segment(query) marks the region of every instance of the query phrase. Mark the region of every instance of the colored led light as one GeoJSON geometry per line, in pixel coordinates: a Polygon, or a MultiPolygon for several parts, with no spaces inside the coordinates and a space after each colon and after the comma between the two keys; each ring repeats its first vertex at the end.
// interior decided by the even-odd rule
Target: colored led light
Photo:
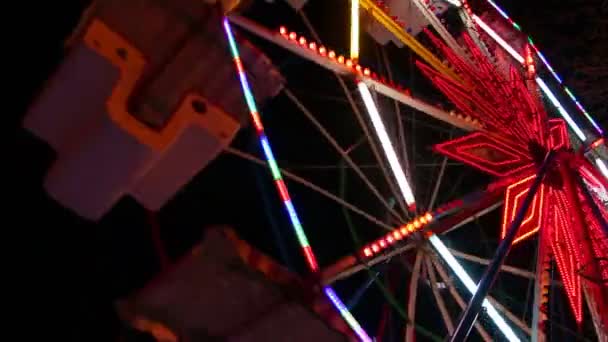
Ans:
{"type": "Polygon", "coordinates": [[[372,252],[370,248],[368,247],[366,247],[363,251],[364,255],[367,257],[368,257],[372,256],[372,252]]]}
{"type": "Polygon", "coordinates": [[[520,63],[523,64],[525,59],[516,51],[503,39],[491,28],[476,15],[471,16],[475,22],[490,36],[504,49],[514,58],[520,63]]]}
{"type": "Polygon", "coordinates": [[[536,76],[536,82],[540,87],[543,92],[549,99],[560,114],[568,124],[570,127],[583,143],[587,139],[583,132],[574,121],[570,115],[566,111],[556,97],[550,90],[542,79],[536,76]]]}
{"type": "Polygon", "coordinates": [[[356,334],[357,334],[361,341],[366,342],[372,342],[372,340],[354,318],[332,289],[329,287],[324,287],[324,291],[327,296],[338,310],[340,314],[344,319],[351,327],[356,334]]]}
{"type": "Polygon", "coordinates": [[[595,149],[596,148],[604,143],[604,138],[600,138],[598,139],[591,144],[590,147],[591,149],[595,149]]]}
{"type": "Polygon", "coordinates": [[[414,224],[410,223],[408,224],[407,224],[406,228],[409,233],[410,231],[410,233],[415,231],[415,227],[414,224]]]}
{"type": "MultiPolygon", "coordinates": [[[[463,268],[457,261],[447,248],[436,235],[432,235],[428,238],[430,242],[439,254],[457,276],[471,294],[475,293],[477,289],[477,286],[463,268]]],[[[520,341],[511,328],[487,299],[484,299],[482,306],[486,309],[487,313],[501,331],[509,341],[520,341]]]]}
{"type": "MultiPolygon", "coordinates": [[[[568,113],[547,86],[545,82],[538,77],[535,78],[536,82],[540,87],[543,92],[549,99],[574,132],[583,142],[586,140],[586,136],[568,113]]],[[[516,51],[493,30],[478,17],[473,14],[473,20],[504,49],[515,59],[522,64],[524,63],[524,58],[516,51]]]]}
{"type": "MultiPolygon", "coordinates": [[[[319,267],[315,258],[295,209],[289,197],[287,188],[282,181],[281,173],[274,159],[270,145],[267,138],[264,133],[261,122],[250,87],[247,81],[247,77],[240,62],[239,52],[228,19],[224,17],[223,24],[224,28],[229,44],[230,50],[238,72],[241,85],[251,115],[258,128],[257,131],[265,155],[277,187],[281,195],[285,207],[289,215],[291,223],[306,259],[309,268],[314,272],[318,272],[319,267]]],[[[339,310],[340,314],[362,341],[372,341],[369,337],[339,299],[331,288],[325,286],[324,290],[327,296],[336,308],[339,310]]]]}
{"type": "MultiPolygon", "coordinates": [[[[575,104],[579,110],[599,133],[601,135],[603,135],[603,131],[601,127],[600,127],[586,110],[579,102],[575,96],[564,86],[562,80],[551,66],[548,61],[545,57],[535,45],[532,39],[528,36],[528,40],[532,47],[543,63],[552,75],[564,89],[571,99],[575,104]]],[[[510,22],[513,26],[513,27],[519,31],[521,31],[520,26],[513,21],[507,14],[504,10],[503,10],[495,3],[491,0],[487,0],[489,4],[495,8],[499,13],[502,16],[510,22]]]]}
{"type": "Polygon", "coordinates": [[[350,58],[355,60],[359,58],[359,49],[360,21],[359,16],[360,12],[359,7],[359,0],[351,0],[351,24],[350,29],[351,27],[350,34],[350,58]]]}
{"type": "Polygon", "coordinates": [[[411,206],[415,204],[415,200],[411,189],[399,162],[396,153],[388,135],[379,113],[366,84],[362,82],[358,82],[358,88],[379,140],[387,158],[390,167],[397,182],[404,199],[408,206],[411,206]]]}

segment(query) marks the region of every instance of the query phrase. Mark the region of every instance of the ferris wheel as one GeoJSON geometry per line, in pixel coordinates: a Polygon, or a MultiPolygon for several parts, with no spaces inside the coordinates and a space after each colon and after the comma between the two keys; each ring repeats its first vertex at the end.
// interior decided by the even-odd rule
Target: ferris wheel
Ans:
{"type": "Polygon", "coordinates": [[[126,4],[110,0],[94,2],[72,39],[73,47],[66,62],[29,112],[24,125],[46,140],[59,155],[44,181],[48,192],[58,201],[90,220],[100,219],[123,195],[131,195],[149,210],[158,210],[219,153],[235,159],[237,167],[255,165],[275,188],[237,189],[274,202],[264,204],[268,217],[292,226],[292,240],[283,231],[274,238],[283,260],[293,270],[302,269],[308,286],[332,304],[343,334],[360,341],[427,340],[541,341],[564,338],[608,341],[608,151],[602,129],[565,84],[530,37],[493,1],[440,0],[244,1],[182,1],[148,0],[126,4]],[[301,263],[288,259],[297,242],[301,263]],[[142,15],[150,25],[134,25],[134,15],[142,15]],[[79,101],[73,101],[73,89],[79,90],[79,101]]]}
{"type": "MultiPolygon", "coordinates": [[[[255,129],[267,164],[311,272],[318,275],[322,289],[360,340],[369,341],[374,334],[366,331],[356,314],[352,314],[338,292],[334,287],[361,272],[371,279],[355,291],[356,304],[373,282],[387,303],[378,315],[375,336],[380,341],[389,329],[389,311],[401,317],[407,342],[415,338],[464,340],[474,327],[478,338],[485,340],[546,340],[545,323],[557,324],[548,305],[549,296],[559,297],[553,283],[561,281],[573,319],[581,325],[584,317],[592,321],[599,340],[606,339],[606,256],[606,182],[601,155],[603,131],[567,89],[592,132],[582,130],[541,76],[541,65],[563,84],[531,39],[505,38],[473,11],[466,1],[434,1],[382,2],[364,0],[341,4],[341,14],[350,9],[350,22],[334,29],[350,32],[350,55],[324,44],[301,3],[291,1],[308,32],[301,33],[284,26],[268,28],[256,21],[230,14],[223,23],[255,129]],[[274,153],[264,125],[277,116],[263,118],[252,96],[236,42],[234,27],[262,38],[326,70],[313,72],[319,83],[337,81],[352,117],[341,114],[337,125],[326,118],[329,112],[317,113],[288,85],[282,91],[295,110],[302,113],[315,133],[309,139],[323,139],[342,160],[336,165],[316,166],[317,172],[337,171],[340,185],[339,195],[298,176],[295,171],[311,173],[315,166],[291,165],[290,157],[274,153]],[[356,251],[326,266],[320,266],[303,224],[285,183],[298,183],[342,205],[356,251]],[[468,224],[501,207],[503,211],[495,250],[484,258],[445,245],[461,229],[471,229],[468,224]],[[396,62],[381,44],[390,41],[408,50],[410,61],[436,88],[404,89],[395,78],[396,62]],[[473,174],[489,184],[456,196],[439,195],[445,188],[446,167],[455,161],[494,177],[473,174]],[[349,203],[345,189],[349,177],[358,179],[360,189],[367,192],[380,204],[363,207],[349,203]],[[507,254],[514,243],[527,250],[528,266],[513,267],[503,264],[507,254]],[[372,178],[356,158],[363,144],[377,169],[372,178]],[[460,262],[488,265],[479,284],[460,262]],[[462,21],[456,33],[454,27],[446,28],[446,11],[454,11],[462,21]],[[357,230],[362,227],[385,230],[377,239],[362,238],[357,230]],[[395,269],[410,270],[405,285],[396,283],[395,269]],[[490,296],[488,292],[500,274],[499,286],[506,294],[490,296]],[[361,139],[354,139],[342,131],[351,128],[356,121],[361,139]],[[452,105],[430,101],[434,92],[444,94],[452,105]],[[435,324],[426,325],[429,305],[435,310],[435,324]],[[441,158],[424,160],[430,144],[441,158]],[[387,218],[381,219],[373,212],[384,212],[387,218]],[[483,307],[482,320],[475,321],[483,307]],[[376,51],[376,58],[364,56],[376,51]]],[[[262,159],[229,147],[227,152],[260,164],[262,159]]],[[[508,23],[520,29],[495,3],[489,2],[508,23]]],[[[468,245],[483,242],[469,241],[459,247],[476,250],[468,245]]],[[[320,84],[315,96],[328,89],[320,84]]]]}

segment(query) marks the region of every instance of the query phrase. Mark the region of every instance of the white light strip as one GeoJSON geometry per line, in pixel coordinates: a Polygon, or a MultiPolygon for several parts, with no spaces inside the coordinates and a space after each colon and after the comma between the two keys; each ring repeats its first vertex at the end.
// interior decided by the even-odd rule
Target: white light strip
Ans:
{"type": "Polygon", "coordinates": [[[462,5],[462,3],[458,0],[443,0],[451,4],[456,7],[461,7],[462,5]]]}
{"type": "MultiPolygon", "coordinates": [[[[429,239],[430,242],[436,250],[469,291],[472,295],[476,292],[477,286],[461,265],[458,262],[443,243],[436,235],[432,235],[429,239]]],[[[509,341],[520,341],[511,328],[490,302],[486,298],[481,305],[486,309],[487,313],[496,325],[509,341]]]]}
{"type": "Polygon", "coordinates": [[[504,49],[514,58],[520,63],[523,64],[525,59],[516,51],[503,39],[492,29],[476,15],[473,13],[472,19],[489,35],[504,49]]]}
{"type": "MultiPolygon", "coordinates": [[[[580,128],[564,108],[553,93],[552,93],[543,80],[537,77],[536,82],[540,87],[543,92],[549,99],[574,132],[583,142],[586,140],[586,136],[580,128]]],[[[515,59],[522,64],[524,63],[524,58],[516,51],[492,29],[476,15],[473,15],[473,20],[505,50],[515,59]]]]}
{"type": "Polygon", "coordinates": [[[403,196],[407,204],[411,209],[415,204],[415,200],[412,191],[397,157],[393,146],[389,138],[382,120],[368,88],[366,84],[362,82],[358,82],[358,89],[363,100],[372,123],[388,161],[403,196]]]}
{"type": "Polygon", "coordinates": [[[596,164],[598,168],[603,175],[604,177],[608,179],[608,168],[605,164],[600,158],[596,158],[595,161],[596,164]]]}
{"type": "Polygon", "coordinates": [[[570,115],[566,111],[556,97],[550,90],[543,80],[536,76],[536,82],[540,87],[543,92],[549,99],[560,114],[563,117],[570,127],[579,138],[581,141],[585,142],[586,138],[585,134],[583,132],[574,121],[570,115]]]}

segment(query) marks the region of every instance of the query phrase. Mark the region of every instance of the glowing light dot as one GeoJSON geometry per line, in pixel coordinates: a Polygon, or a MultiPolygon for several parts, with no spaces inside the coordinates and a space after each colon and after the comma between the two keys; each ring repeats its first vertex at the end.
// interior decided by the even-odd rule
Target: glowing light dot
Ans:
{"type": "Polygon", "coordinates": [[[401,240],[402,236],[402,234],[397,230],[393,232],[393,237],[397,240],[401,240]]]}
{"type": "Polygon", "coordinates": [[[408,231],[406,227],[402,227],[401,229],[400,227],[400,231],[401,233],[404,237],[408,235],[408,231]]]}
{"type": "Polygon", "coordinates": [[[355,68],[358,73],[361,73],[362,71],[362,67],[360,65],[356,65],[356,66],[355,68]]]}
{"type": "Polygon", "coordinates": [[[289,39],[293,40],[294,42],[297,38],[297,34],[295,32],[291,32],[289,35],[289,39]]]}
{"type": "Polygon", "coordinates": [[[369,68],[365,68],[363,71],[363,74],[366,76],[370,76],[371,74],[371,72],[369,68]]]}
{"type": "Polygon", "coordinates": [[[382,238],[379,242],[380,247],[385,248],[386,246],[386,241],[383,239],[382,238]]]}
{"type": "Polygon", "coordinates": [[[330,50],[328,54],[329,58],[333,59],[336,58],[336,53],[332,50],[330,50]]]}
{"type": "Polygon", "coordinates": [[[285,35],[287,34],[287,30],[285,26],[281,26],[279,30],[279,31],[281,35],[285,35]]]}
{"type": "Polygon", "coordinates": [[[338,62],[338,63],[343,64],[344,64],[345,60],[344,56],[341,55],[337,58],[338,62]]]}
{"type": "Polygon", "coordinates": [[[375,254],[376,253],[380,250],[380,249],[378,245],[374,243],[375,244],[372,244],[371,248],[375,254]]]}
{"type": "Polygon", "coordinates": [[[408,225],[407,223],[407,228],[408,232],[414,232],[415,230],[415,228],[413,224],[409,223],[408,225]]]}
{"type": "Polygon", "coordinates": [[[368,247],[366,247],[363,251],[364,255],[367,257],[368,257],[372,256],[372,252],[370,248],[368,247]]]}
{"type": "Polygon", "coordinates": [[[300,45],[302,45],[303,46],[307,44],[307,42],[305,38],[304,37],[300,37],[299,41],[300,45]]]}
{"type": "Polygon", "coordinates": [[[428,212],[425,216],[425,218],[428,219],[426,220],[430,222],[432,220],[433,216],[429,213],[428,212]]]}
{"type": "Polygon", "coordinates": [[[316,43],[312,42],[309,44],[309,49],[314,50],[316,50],[316,43]]]}
{"type": "Polygon", "coordinates": [[[353,66],[353,63],[351,59],[347,59],[346,62],[346,66],[350,68],[353,66]]]}
{"type": "Polygon", "coordinates": [[[319,49],[319,54],[323,56],[326,56],[327,52],[327,49],[323,46],[322,45],[319,49]]]}
{"type": "Polygon", "coordinates": [[[393,237],[390,235],[388,237],[387,235],[386,241],[390,244],[391,244],[395,241],[393,237]]]}

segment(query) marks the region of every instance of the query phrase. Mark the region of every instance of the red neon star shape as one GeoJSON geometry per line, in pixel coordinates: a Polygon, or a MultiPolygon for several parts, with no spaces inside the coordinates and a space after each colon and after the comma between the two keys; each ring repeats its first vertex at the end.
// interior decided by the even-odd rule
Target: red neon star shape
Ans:
{"type": "MultiPolygon", "coordinates": [[[[582,285],[581,271],[587,272],[585,276],[608,280],[608,264],[597,260],[608,260],[608,238],[601,228],[600,218],[590,213],[590,204],[585,199],[577,179],[581,178],[606,192],[608,186],[587,160],[572,151],[564,121],[560,119],[549,119],[539,98],[532,95],[537,91],[534,81],[534,75],[528,74],[525,80],[513,66],[505,76],[495,67],[465,33],[463,39],[470,53],[467,60],[457,55],[429,31],[425,31],[434,44],[442,53],[464,81],[459,83],[422,63],[417,63],[421,70],[445,96],[449,98],[462,113],[478,120],[483,126],[483,130],[436,145],[436,151],[496,177],[506,177],[511,181],[506,191],[501,232],[503,238],[536,176],[537,167],[549,150],[559,150],[556,158],[533,200],[517,233],[515,243],[523,241],[540,230],[547,231],[542,235],[552,253],[565,286],[571,309],[578,323],[582,321],[582,285]]],[[[600,317],[608,317],[608,290],[593,292],[600,317]]]]}

